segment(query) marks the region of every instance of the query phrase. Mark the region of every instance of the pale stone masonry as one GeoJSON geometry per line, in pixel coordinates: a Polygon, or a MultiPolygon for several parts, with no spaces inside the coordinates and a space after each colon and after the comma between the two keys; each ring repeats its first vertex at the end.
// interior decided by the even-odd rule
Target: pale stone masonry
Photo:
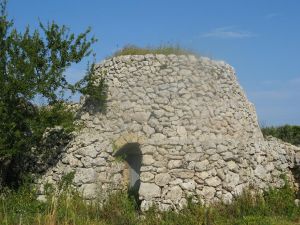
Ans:
{"type": "MultiPolygon", "coordinates": [[[[143,211],[151,205],[156,203],[161,210],[180,208],[185,205],[188,197],[207,203],[218,200],[229,201],[246,187],[250,186],[262,189],[271,186],[279,187],[284,183],[280,175],[285,174],[293,180],[291,169],[296,168],[299,164],[300,148],[288,144],[274,138],[265,140],[261,132],[254,107],[247,99],[236,78],[234,69],[226,63],[192,55],[149,55],[120,56],[108,59],[97,65],[95,76],[105,73],[105,78],[108,85],[107,108],[106,113],[87,110],[81,112],[81,117],[84,127],[66,147],[57,164],[46,172],[39,183],[55,183],[65,174],[75,171],[74,183],[87,199],[93,199],[97,196],[107,196],[110,192],[131,187],[138,195],[143,211]]],[[[85,103],[83,99],[79,108],[85,103]]]]}

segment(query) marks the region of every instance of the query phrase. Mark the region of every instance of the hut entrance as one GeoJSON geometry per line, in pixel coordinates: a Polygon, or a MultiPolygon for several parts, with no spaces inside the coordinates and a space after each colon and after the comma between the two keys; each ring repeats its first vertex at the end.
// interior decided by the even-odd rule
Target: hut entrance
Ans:
{"type": "Polygon", "coordinates": [[[125,145],[116,153],[115,157],[120,157],[126,162],[127,166],[127,171],[126,171],[128,174],[124,176],[128,185],[128,189],[129,195],[133,196],[136,200],[138,204],[139,198],[138,193],[140,186],[140,173],[142,158],[140,147],[138,143],[129,143],[125,145]]]}

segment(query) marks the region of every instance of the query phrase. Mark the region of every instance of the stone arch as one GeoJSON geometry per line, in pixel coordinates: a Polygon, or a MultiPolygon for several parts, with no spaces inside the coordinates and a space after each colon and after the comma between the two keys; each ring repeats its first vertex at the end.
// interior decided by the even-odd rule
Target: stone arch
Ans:
{"type": "MultiPolygon", "coordinates": [[[[142,154],[140,146],[141,145],[137,142],[133,142],[131,139],[131,142],[125,142],[120,148],[119,146],[117,150],[114,154],[115,157],[125,162],[125,168],[123,172],[123,176],[124,182],[127,186],[129,195],[133,196],[136,200],[138,203],[139,201],[139,190],[141,182],[140,179],[140,175],[142,163],[142,154]]],[[[134,138],[134,141],[137,141],[139,139],[134,138]]]]}
{"type": "MultiPolygon", "coordinates": [[[[145,137],[140,135],[138,135],[134,133],[123,133],[120,137],[113,142],[114,148],[115,150],[119,150],[121,148],[125,145],[131,143],[136,143],[143,144],[145,141],[145,137]]],[[[117,152],[113,153],[116,154],[116,153],[117,152]]]]}

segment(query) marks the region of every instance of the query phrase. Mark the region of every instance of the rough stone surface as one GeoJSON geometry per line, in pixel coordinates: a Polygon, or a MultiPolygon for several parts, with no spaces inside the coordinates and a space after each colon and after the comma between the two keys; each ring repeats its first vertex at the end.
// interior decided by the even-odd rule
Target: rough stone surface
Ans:
{"type": "Polygon", "coordinates": [[[141,208],[145,210],[155,203],[162,210],[182,207],[189,196],[206,203],[218,200],[229,202],[246,187],[265,188],[269,186],[278,187],[284,184],[280,174],[286,174],[293,181],[291,169],[299,167],[300,159],[300,148],[291,145],[274,138],[264,138],[259,127],[254,107],[247,99],[236,78],[234,70],[229,64],[202,57],[167,55],[147,55],[143,56],[121,56],[105,60],[96,66],[95,77],[100,77],[104,73],[108,88],[107,92],[106,111],[99,110],[99,106],[90,104],[85,96],[75,107],[77,111],[79,120],[83,127],[68,144],[59,156],[57,163],[47,170],[37,182],[42,187],[46,182],[56,184],[66,173],[75,172],[74,185],[81,189],[87,199],[95,199],[97,193],[105,195],[113,191],[127,189],[131,174],[127,161],[115,156],[118,151],[129,144],[138,144],[141,154],[141,159],[139,197],[141,201],[141,208]]]}
{"type": "Polygon", "coordinates": [[[160,197],[161,193],[161,189],[156,185],[152,183],[141,183],[140,189],[138,194],[146,200],[150,200],[156,197],[160,197]]]}

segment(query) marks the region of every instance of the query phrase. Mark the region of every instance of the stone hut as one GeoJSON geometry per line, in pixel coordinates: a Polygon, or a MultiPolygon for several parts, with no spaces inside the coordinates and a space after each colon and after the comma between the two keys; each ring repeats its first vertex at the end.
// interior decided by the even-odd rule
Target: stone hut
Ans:
{"type": "Polygon", "coordinates": [[[113,191],[128,189],[140,200],[141,208],[145,211],[151,204],[156,204],[162,210],[179,208],[185,205],[188,197],[207,203],[218,200],[229,201],[246,187],[250,186],[262,189],[270,186],[279,187],[284,184],[281,175],[285,174],[294,182],[293,173],[299,164],[300,148],[288,144],[274,138],[265,139],[261,132],[254,107],[247,99],[236,78],[234,70],[231,66],[221,61],[214,61],[204,57],[197,57],[193,55],[149,55],[133,55],[113,57],[97,65],[95,76],[99,76],[104,73],[108,89],[105,113],[82,108],[85,103],[84,98],[78,107],[81,108],[80,120],[85,126],[65,148],[59,158],[58,163],[46,171],[38,183],[56,183],[65,173],[75,172],[74,184],[82,192],[86,199],[93,200],[97,195],[106,196],[113,191]]]}

